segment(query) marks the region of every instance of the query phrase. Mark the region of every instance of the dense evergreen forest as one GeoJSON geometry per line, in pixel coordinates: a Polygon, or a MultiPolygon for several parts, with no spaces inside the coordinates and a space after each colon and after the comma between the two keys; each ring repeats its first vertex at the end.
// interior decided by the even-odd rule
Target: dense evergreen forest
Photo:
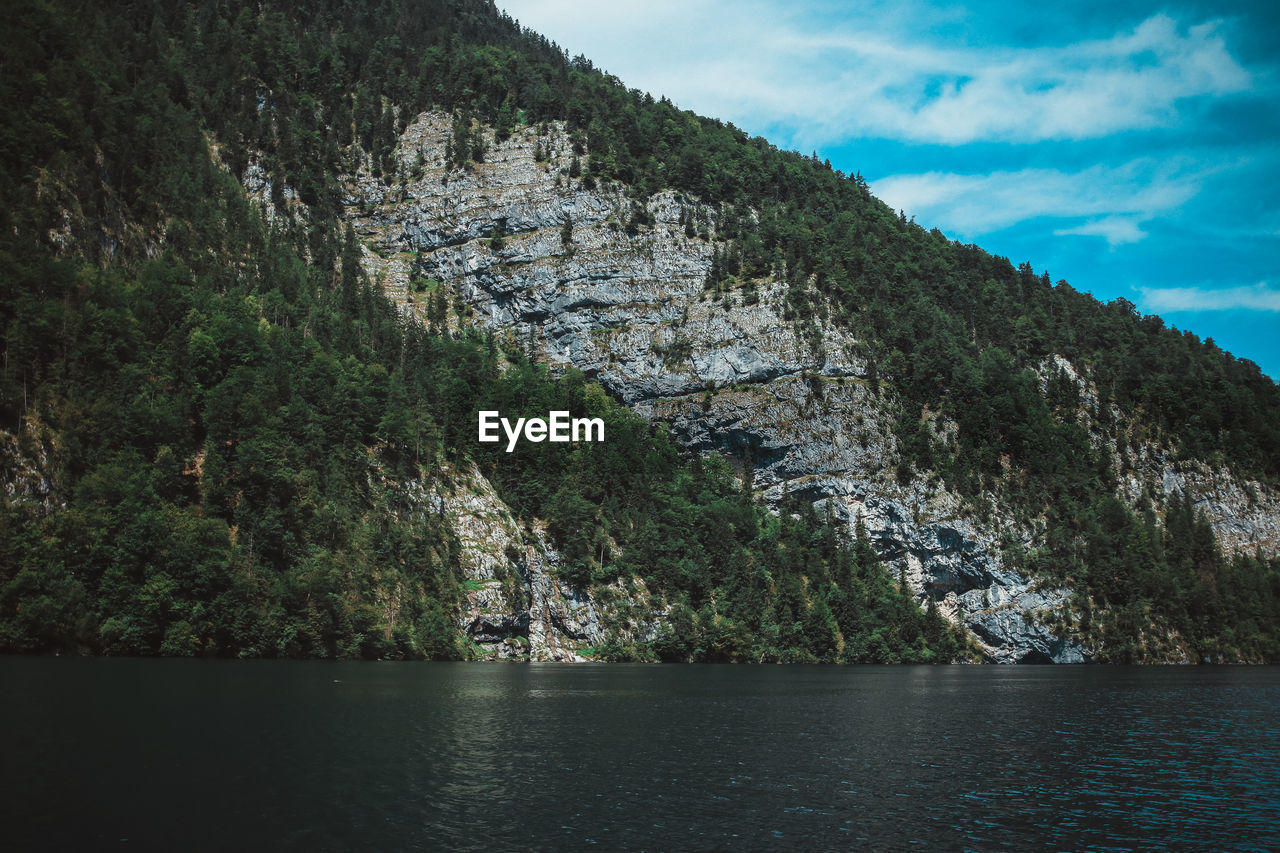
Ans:
{"type": "Polygon", "coordinates": [[[784,311],[822,345],[814,318],[827,313],[865,348],[873,377],[896,393],[903,480],[934,470],[961,496],[996,489],[1027,516],[1048,519],[1047,547],[1008,558],[1039,575],[1071,584],[1101,608],[1080,628],[1104,638],[1110,659],[1129,660],[1152,620],[1186,638],[1198,654],[1254,659],[1280,658],[1280,564],[1257,557],[1226,558],[1188,504],[1130,509],[1114,496],[1114,469],[1077,422],[1083,400],[1061,375],[1044,395],[1032,370],[1054,353],[1086,368],[1101,393],[1088,414],[1127,442],[1154,442],[1272,483],[1280,482],[1280,391],[1256,368],[1119,300],[1109,304],[907,221],[872,197],[863,180],[628,88],[476,0],[269,3],[18,2],[0,39],[5,124],[0,133],[0,324],[4,347],[0,416],[14,460],[48,459],[51,487],[37,500],[10,489],[0,521],[0,649],[141,654],[458,657],[467,654],[449,620],[461,594],[457,541],[444,519],[410,512],[395,484],[418,480],[439,488],[474,463],[520,516],[545,520],[571,580],[585,584],[639,574],[676,604],[668,633],[645,648],[611,646],[606,656],[682,660],[949,660],[963,653],[963,640],[931,608],[922,614],[860,535],[849,541],[806,505],[768,514],[717,460],[686,459],[671,441],[573,374],[556,378],[492,336],[433,333],[405,321],[360,272],[356,236],[341,224],[340,176],[366,158],[390,182],[395,140],[411,116],[433,107],[490,123],[501,136],[519,122],[564,121],[583,147],[582,182],[619,181],[639,200],[670,186],[716,206],[714,289],[769,275],[790,283],[784,311]],[[536,415],[556,407],[607,419],[609,442],[556,453],[525,447],[511,456],[472,443],[477,408],[536,415]],[[247,198],[237,178],[254,156],[302,202],[270,221],[247,198]],[[955,419],[958,439],[944,444],[927,429],[926,407],[955,419]],[[384,590],[406,589],[389,618],[384,590]]]}

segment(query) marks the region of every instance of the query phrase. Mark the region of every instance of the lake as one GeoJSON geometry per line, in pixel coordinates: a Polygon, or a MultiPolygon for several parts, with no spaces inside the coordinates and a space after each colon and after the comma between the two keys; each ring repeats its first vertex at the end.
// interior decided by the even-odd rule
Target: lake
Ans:
{"type": "Polygon", "coordinates": [[[962,849],[1264,850],[1280,848],[1280,668],[1229,668],[756,666],[377,663],[0,658],[3,685],[3,831],[7,849],[577,850],[962,849]]]}

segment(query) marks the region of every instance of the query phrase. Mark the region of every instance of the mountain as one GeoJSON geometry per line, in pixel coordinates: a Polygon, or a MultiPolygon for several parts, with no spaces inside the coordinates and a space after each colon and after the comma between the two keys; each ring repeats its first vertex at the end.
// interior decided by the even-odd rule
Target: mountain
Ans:
{"type": "Polygon", "coordinates": [[[630,89],[476,0],[368,4],[20,4],[5,40],[2,245],[5,366],[0,391],[5,493],[0,540],[0,646],[7,650],[179,655],[841,661],[1270,661],[1280,654],[1280,390],[1254,366],[1118,301],[1108,304],[902,218],[872,196],[863,180],[630,89]],[[603,443],[477,442],[478,411],[515,418],[565,411],[603,423],[603,443]]]}

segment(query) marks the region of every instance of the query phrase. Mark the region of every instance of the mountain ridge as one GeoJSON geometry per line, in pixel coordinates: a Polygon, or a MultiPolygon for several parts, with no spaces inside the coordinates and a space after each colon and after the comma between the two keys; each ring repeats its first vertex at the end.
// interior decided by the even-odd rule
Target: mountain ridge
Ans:
{"type": "Polygon", "coordinates": [[[5,649],[267,656],[523,656],[759,660],[933,660],[979,653],[993,660],[1267,660],[1277,655],[1276,493],[1279,392],[1257,369],[1116,302],[1107,305],[894,215],[859,179],[625,88],[478,2],[382,4],[376,10],[316,2],[309,12],[213,2],[182,10],[120,2],[113,17],[72,3],[30,2],[16,13],[3,95],[15,119],[4,147],[5,345],[0,401],[6,448],[0,638],[5,649]],[[559,457],[486,454],[468,445],[477,405],[537,410],[552,402],[609,419],[613,447],[559,457]],[[528,528],[488,561],[493,575],[468,574],[485,550],[459,531],[480,521],[395,484],[429,480],[453,494],[468,479],[528,528]],[[544,208],[530,211],[501,198],[503,158],[543,193],[544,208]],[[583,370],[656,424],[647,427],[584,381],[583,370]],[[670,434],[713,454],[678,462],[670,434]],[[980,643],[969,650],[940,620],[963,622],[980,643]],[[555,269],[582,269],[603,258],[566,288],[555,269]]]}
{"type": "MultiPolygon", "coordinates": [[[[728,298],[738,303],[726,309],[702,287],[712,263],[706,242],[681,234],[680,224],[697,202],[662,193],[651,198],[634,233],[623,226],[632,200],[584,190],[567,177],[568,156],[539,165],[534,152],[570,149],[563,127],[547,136],[526,128],[501,144],[494,141],[484,161],[461,173],[448,167],[444,149],[451,130],[449,116],[426,114],[410,123],[396,151],[402,167],[422,174],[388,194],[381,182],[367,175],[356,182],[373,194],[349,197],[358,231],[378,249],[364,258],[403,310],[427,321],[427,310],[412,294],[414,275],[451,284],[467,309],[465,322],[542,341],[542,359],[583,370],[649,419],[673,424],[688,446],[753,457],[755,483],[775,507],[785,489],[817,501],[830,501],[848,525],[875,516],[870,532],[883,557],[898,554],[918,602],[933,598],[944,614],[979,632],[992,659],[1084,660],[1089,656],[1077,642],[1027,630],[1046,618],[1080,620],[1067,590],[1037,590],[1032,579],[965,554],[998,552],[999,530],[980,535],[966,523],[948,527],[960,502],[953,494],[941,517],[941,535],[920,524],[920,498],[912,512],[900,500],[875,496],[874,476],[893,470],[897,455],[892,431],[878,440],[870,462],[854,463],[855,477],[826,444],[795,435],[819,432],[822,408],[850,408],[860,426],[877,407],[842,398],[845,378],[866,387],[867,361],[827,358],[857,343],[839,344],[839,329],[829,328],[818,336],[832,345],[812,350],[775,312],[784,282],[757,282],[755,307],[746,304],[741,283],[728,298]],[[754,410],[773,411],[793,394],[796,402],[789,439],[762,425],[754,410]],[[780,475],[765,450],[786,455],[800,446],[804,459],[780,475]],[[771,335],[795,341],[782,347],[794,361],[785,366],[762,339],[771,335]],[[558,236],[563,216],[569,215],[579,235],[570,253],[558,236]],[[760,314],[728,333],[727,357],[721,350],[726,333],[715,334],[708,323],[732,326],[744,314],[760,314]],[[686,359],[675,365],[655,354],[672,348],[683,338],[686,359]],[[500,221],[512,232],[498,249],[487,236],[500,221]],[[769,395],[777,380],[795,387],[792,393],[769,395]],[[766,396],[735,405],[731,398],[753,392],[766,396]],[[921,531],[906,532],[901,519],[913,517],[921,531]],[[626,324],[633,340],[619,344],[618,329],[626,324]],[[425,228],[422,216],[433,213],[440,218],[425,228]],[[825,395],[814,391],[813,381],[824,382],[825,395]],[[669,239],[681,245],[674,250],[659,246],[669,239]],[[959,545],[939,546],[939,538],[956,540],[959,545]],[[673,267],[658,260],[669,255],[678,262],[673,267]],[[680,265],[697,258],[695,270],[680,265]]],[[[1240,498],[1213,506],[1215,531],[1248,531],[1234,548],[1275,553],[1277,497],[1259,482],[1264,495],[1251,522],[1241,522],[1240,498]]],[[[1144,488],[1156,483],[1153,470],[1128,473],[1127,503],[1136,510],[1144,488]]],[[[1161,464],[1159,482],[1166,501],[1182,492],[1181,478],[1161,464]]],[[[1040,369],[1043,391],[1051,370],[1079,377],[1074,367],[1059,357],[1040,369]]],[[[835,445],[849,442],[855,431],[852,423],[830,433],[835,445]]],[[[1232,483],[1225,471],[1207,475],[1209,489],[1232,483]]],[[[1022,547],[1034,546],[1036,532],[1017,533],[1022,547]]],[[[1096,398],[1096,389],[1084,382],[1082,393],[1096,398]]],[[[1142,447],[1144,458],[1162,453],[1156,448],[1142,447]]],[[[869,432],[858,429],[865,450],[869,432]]]]}

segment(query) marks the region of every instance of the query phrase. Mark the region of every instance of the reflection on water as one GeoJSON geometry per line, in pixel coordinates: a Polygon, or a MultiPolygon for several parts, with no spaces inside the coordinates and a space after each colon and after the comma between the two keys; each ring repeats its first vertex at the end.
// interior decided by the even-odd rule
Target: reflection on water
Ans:
{"type": "Polygon", "coordinates": [[[142,661],[0,659],[5,696],[0,715],[8,739],[1,771],[5,835],[24,849],[98,847],[235,849],[251,838],[255,847],[305,849],[730,849],[906,847],[961,849],[1272,849],[1280,847],[1280,671],[1272,669],[642,666],[142,661]]]}

